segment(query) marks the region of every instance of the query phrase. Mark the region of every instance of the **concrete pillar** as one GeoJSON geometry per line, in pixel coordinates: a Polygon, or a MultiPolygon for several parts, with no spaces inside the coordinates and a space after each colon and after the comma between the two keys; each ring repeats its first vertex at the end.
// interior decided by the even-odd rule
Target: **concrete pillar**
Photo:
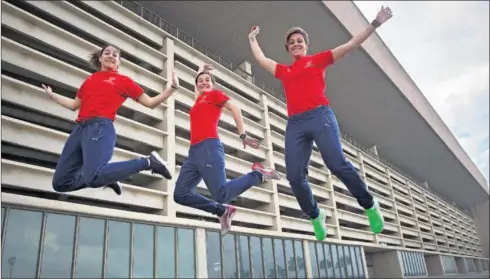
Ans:
{"type": "Polygon", "coordinates": [[[398,251],[387,251],[385,252],[373,253],[373,264],[374,274],[373,278],[403,278],[403,268],[401,262],[401,258],[399,255],[398,251]]]}
{"type": "Polygon", "coordinates": [[[444,268],[441,257],[440,255],[425,255],[425,260],[427,268],[428,275],[431,276],[441,276],[445,274],[444,268]]]}
{"type": "Polygon", "coordinates": [[[234,72],[243,78],[252,83],[253,83],[252,70],[252,68],[251,63],[245,60],[246,61],[244,61],[238,65],[238,69],[235,69],[234,72]],[[247,73],[249,75],[244,74],[243,72],[247,73]]]}
{"type": "Polygon", "coordinates": [[[196,267],[197,269],[196,274],[196,278],[208,278],[207,264],[206,241],[206,230],[202,228],[197,228],[196,231],[196,240],[195,238],[196,243],[195,247],[196,263],[196,267]]]}
{"type": "Polygon", "coordinates": [[[478,236],[483,253],[484,257],[489,258],[489,249],[490,251],[489,244],[490,246],[489,237],[489,230],[490,222],[489,209],[490,211],[489,204],[489,199],[472,207],[471,212],[474,218],[474,220],[477,231],[478,236]]]}
{"type": "Polygon", "coordinates": [[[468,273],[468,270],[466,264],[465,258],[459,257],[455,257],[456,263],[458,269],[458,273],[460,274],[464,274],[468,273]]]}

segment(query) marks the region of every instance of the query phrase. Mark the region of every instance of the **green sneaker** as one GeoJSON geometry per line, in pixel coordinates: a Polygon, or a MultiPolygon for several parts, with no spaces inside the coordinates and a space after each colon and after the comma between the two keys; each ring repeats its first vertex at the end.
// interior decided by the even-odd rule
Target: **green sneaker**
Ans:
{"type": "Polygon", "coordinates": [[[327,235],[326,218],[327,217],[325,211],[321,209],[319,209],[319,216],[315,219],[311,219],[311,223],[313,224],[314,232],[317,239],[317,240],[321,241],[325,239],[327,235]]]}
{"type": "Polygon", "coordinates": [[[366,209],[365,212],[368,217],[371,229],[372,230],[374,234],[378,234],[382,232],[384,227],[384,219],[382,215],[380,209],[379,204],[375,199],[373,205],[370,209],[366,209]]]}

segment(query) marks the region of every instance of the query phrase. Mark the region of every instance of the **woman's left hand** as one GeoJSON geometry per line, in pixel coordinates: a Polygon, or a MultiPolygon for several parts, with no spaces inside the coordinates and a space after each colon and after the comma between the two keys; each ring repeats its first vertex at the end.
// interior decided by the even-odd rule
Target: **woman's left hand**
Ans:
{"type": "Polygon", "coordinates": [[[258,149],[260,145],[258,140],[250,137],[248,136],[246,136],[242,141],[245,150],[246,146],[249,146],[255,149],[258,149]]]}
{"type": "Polygon", "coordinates": [[[377,21],[381,24],[385,23],[386,21],[392,17],[392,12],[390,8],[382,6],[380,11],[378,13],[376,17],[376,21],[377,21]]]}
{"type": "Polygon", "coordinates": [[[173,89],[177,89],[179,86],[179,80],[174,71],[172,74],[172,82],[171,86],[173,89]]]}

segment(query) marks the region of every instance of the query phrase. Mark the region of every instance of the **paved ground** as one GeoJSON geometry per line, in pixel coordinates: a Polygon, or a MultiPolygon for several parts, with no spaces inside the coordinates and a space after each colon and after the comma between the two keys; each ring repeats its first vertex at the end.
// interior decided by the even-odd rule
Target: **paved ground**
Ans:
{"type": "Polygon", "coordinates": [[[487,272],[483,272],[485,273],[473,273],[458,275],[439,276],[432,276],[428,278],[473,278],[489,278],[489,273],[487,272]]]}

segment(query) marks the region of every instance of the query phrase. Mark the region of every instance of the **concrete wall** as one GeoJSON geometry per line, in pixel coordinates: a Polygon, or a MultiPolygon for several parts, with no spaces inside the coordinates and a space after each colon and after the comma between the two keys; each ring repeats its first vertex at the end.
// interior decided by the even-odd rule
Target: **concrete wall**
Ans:
{"type": "Polygon", "coordinates": [[[474,217],[475,223],[483,252],[483,255],[489,259],[489,244],[490,246],[489,237],[489,230],[490,224],[489,219],[490,221],[489,212],[490,208],[489,207],[489,200],[487,199],[486,201],[474,206],[471,210],[474,217]]]}
{"type": "Polygon", "coordinates": [[[384,252],[373,254],[373,265],[374,273],[372,278],[402,278],[403,273],[403,269],[399,255],[397,251],[387,251],[389,252],[384,252]]]}

